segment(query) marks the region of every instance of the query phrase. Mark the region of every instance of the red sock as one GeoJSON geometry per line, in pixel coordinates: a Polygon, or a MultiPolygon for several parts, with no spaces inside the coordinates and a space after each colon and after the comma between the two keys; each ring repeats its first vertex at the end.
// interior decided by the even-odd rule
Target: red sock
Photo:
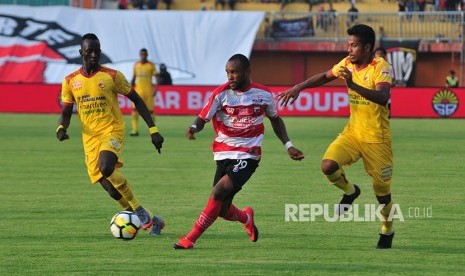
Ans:
{"type": "Polygon", "coordinates": [[[195,223],[192,230],[190,232],[186,237],[189,240],[194,243],[202,234],[218,217],[222,206],[222,202],[218,200],[214,200],[213,198],[209,198],[209,200],[206,206],[195,223]]]}
{"type": "Polygon", "coordinates": [[[247,222],[247,215],[244,211],[240,210],[235,206],[232,203],[226,215],[222,217],[226,220],[231,221],[238,221],[244,224],[245,223],[247,222]]]}

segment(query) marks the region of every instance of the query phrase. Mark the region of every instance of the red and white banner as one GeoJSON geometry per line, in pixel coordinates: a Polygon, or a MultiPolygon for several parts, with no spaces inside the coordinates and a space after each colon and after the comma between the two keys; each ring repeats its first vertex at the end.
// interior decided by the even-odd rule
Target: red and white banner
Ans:
{"type": "Polygon", "coordinates": [[[60,84],[65,76],[78,68],[83,61],[79,53],[82,35],[89,32],[94,33],[99,37],[102,49],[100,63],[122,72],[128,80],[132,78],[134,64],[139,58],[139,49],[147,48],[150,60],[158,66],[161,62],[167,66],[175,84],[204,85],[212,85],[222,82],[225,78],[225,66],[228,58],[237,53],[250,56],[256,34],[265,15],[263,11],[251,11],[233,12],[211,11],[207,13],[202,11],[148,10],[115,10],[85,9],[57,6],[34,7],[22,5],[1,5],[0,12],[0,81],[9,82],[60,84]]]}
{"type": "MultiPolygon", "coordinates": [[[[394,87],[391,92],[392,110],[391,108],[392,117],[429,118],[465,118],[465,88],[410,88],[394,87]]],[[[0,112],[7,113],[60,113],[59,96],[62,85],[38,84],[0,84],[0,112]]],[[[345,87],[322,87],[303,91],[297,101],[292,105],[278,109],[281,116],[309,116],[332,117],[344,117],[349,115],[349,104],[345,87]]],[[[160,86],[155,99],[155,112],[160,115],[197,115],[203,107],[209,96],[216,86],[160,86]]],[[[131,101],[123,96],[119,96],[120,106],[124,114],[129,114],[132,108],[131,101]]],[[[276,95],[288,87],[270,87],[276,95]]]]}

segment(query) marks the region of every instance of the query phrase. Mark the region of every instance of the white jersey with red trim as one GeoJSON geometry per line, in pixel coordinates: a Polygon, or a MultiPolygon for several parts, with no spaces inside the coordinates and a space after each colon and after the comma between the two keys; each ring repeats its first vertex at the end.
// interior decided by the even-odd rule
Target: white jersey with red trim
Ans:
{"type": "Polygon", "coordinates": [[[261,156],[261,146],[264,134],[264,127],[263,120],[265,115],[270,118],[274,118],[278,116],[275,99],[269,88],[252,82],[246,91],[232,90],[227,82],[213,91],[207,103],[198,116],[207,122],[211,120],[216,134],[212,147],[213,147],[214,160],[233,159],[244,159],[249,158],[258,160],[261,156]]]}

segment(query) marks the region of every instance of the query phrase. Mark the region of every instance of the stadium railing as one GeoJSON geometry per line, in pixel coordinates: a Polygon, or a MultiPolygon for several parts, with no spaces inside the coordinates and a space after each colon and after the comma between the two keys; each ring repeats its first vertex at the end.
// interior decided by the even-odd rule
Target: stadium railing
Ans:
{"type": "Polygon", "coordinates": [[[354,15],[349,13],[313,12],[268,12],[263,22],[257,35],[257,40],[261,41],[266,40],[315,41],[345,41],[347,37],[346,31],[349,26],[359,23],[370,25],[375,30],[378,39],[381,26],[384,30],[386,39],[401,40],[419,39],[423,41],[434,42],[461,42],[464,31],[463,25],[464,19],[464,12],[416,12],[404,13],[394,12],[384,13],[378,12],[374,13],[358,13],[356,18],[350,18],[354,15]],[[287,29],[289,33],[288,37],[283,33],[283,29],[287,29]],[[278,26],[281,32],[277,36],[277,30],[278,26]],[[306,27],[308,32],[303,31],[306,27]]]}

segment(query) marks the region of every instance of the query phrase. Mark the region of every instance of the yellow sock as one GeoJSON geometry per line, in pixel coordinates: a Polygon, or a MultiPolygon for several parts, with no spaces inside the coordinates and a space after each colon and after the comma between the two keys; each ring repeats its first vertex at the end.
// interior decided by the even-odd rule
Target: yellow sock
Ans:
{"type": "Polygon", "coordinates": [[[127,200],[122,197],[121,199],[116,201],[121,208],[126,211],[134,211],[130,205],[129,204],[127,200]]]}
{"type": "Polygon", "coordinates": [[[137,133],[138,131],[138,119],[139,115],[137,111],[132,111],[131,116],[132,133],[137,133]]]}
{"type": "Polygon", "coordinates": [[[334,185],[340,189],[344,191],[344,193],[349,195],[354,193],[355,191],[353,184],[348,181],[345,177],[344,171],[341,168],[337,170],[337,171],[330,175],[326,175],[327,179],[334,185]]]}
{"type": "Polygon", "coordinates": [[[129,184],[126,179],[116,168],[112,175],[107,178],[118,191],[122,196],[128,203],[133,210],[136,210],[141,205],[139,201],[132,191],[132,190],[129,184]]]}
{"type": "Polygon", "coordinates": [[[382,214],[385,220],[382,223],[381,233],[389,235],[393,233],[393,220],[389,221],[388,220],[393,204],[393,202],[392,200],[389,204],[385,205],[383,209],[381,210],[381,214],[382,214]]]}

